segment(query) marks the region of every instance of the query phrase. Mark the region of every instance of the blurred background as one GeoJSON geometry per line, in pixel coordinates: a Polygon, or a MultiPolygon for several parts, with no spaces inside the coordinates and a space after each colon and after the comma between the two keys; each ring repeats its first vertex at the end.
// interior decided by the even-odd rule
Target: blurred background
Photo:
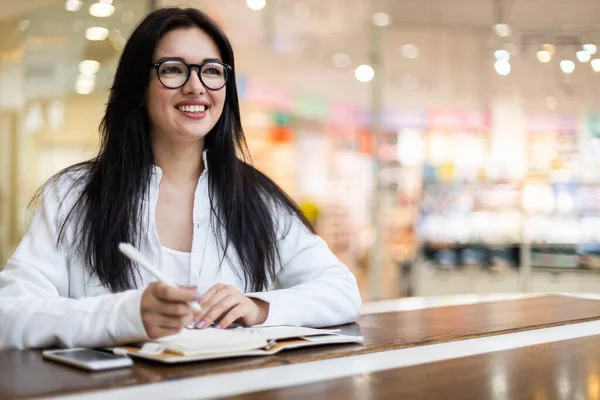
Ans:
{"type": "Polygon", "coordinates": [[[462,293],[563,292],[597,292],[600,288],[600,213],[600,15],[600,0],[192,0],[0,0],[0,265],[4,265],[26,229],[26,207],[33,193],[47,178],[64,167],[91,157],[98,151],[98,128],[118,58],[130,32],[144,15],[159,6],[184,5],[200,8],[219,22],[234,44],[243,122],[254,164],[290,193],[338,257],[356,274],[365,300],[462,293]]]}

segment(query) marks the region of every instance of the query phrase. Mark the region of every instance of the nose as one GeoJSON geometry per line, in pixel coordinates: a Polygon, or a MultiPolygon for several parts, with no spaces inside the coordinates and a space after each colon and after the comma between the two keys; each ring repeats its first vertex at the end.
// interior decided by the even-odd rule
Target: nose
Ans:
{"type": "Polygon", "coordinates": [[[199,77],[199,70],[197,67],[193,67],[190,72],[190,76],[188,80],[182,89],[186,95],[199,95],[205,93],[206,89],[202,83],[199,77]]]}

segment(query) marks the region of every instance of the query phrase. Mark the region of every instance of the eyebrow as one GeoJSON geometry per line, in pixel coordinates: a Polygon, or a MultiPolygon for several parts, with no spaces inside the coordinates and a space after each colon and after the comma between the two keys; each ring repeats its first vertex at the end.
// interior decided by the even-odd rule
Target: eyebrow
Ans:
{"type": "MultiPolygon", "coordinates": [[[[177,61],[186,62],[186,60],[184,58],[180,57],[163,57],[158,60],[155,62],[170,61],[177,61]]],[[[216,58],[206,58],[201,62],[214,62],[212,61],[222,62],[220,59],[216,58]]]]}

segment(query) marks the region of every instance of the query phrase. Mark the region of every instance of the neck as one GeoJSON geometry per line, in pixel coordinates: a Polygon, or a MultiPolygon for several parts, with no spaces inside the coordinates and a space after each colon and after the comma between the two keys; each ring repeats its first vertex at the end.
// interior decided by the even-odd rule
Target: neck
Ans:
{"type": "Polygon", "coordinates": [[[204,148],[204,140],[202,139],[192,143],[175,143],[162,141],[155,137],[152,144],[155,165],[161,168],[162,172],[162,179],[174,183],[183,184],[197,181],[205,168],[202,155],[204,148]]]}

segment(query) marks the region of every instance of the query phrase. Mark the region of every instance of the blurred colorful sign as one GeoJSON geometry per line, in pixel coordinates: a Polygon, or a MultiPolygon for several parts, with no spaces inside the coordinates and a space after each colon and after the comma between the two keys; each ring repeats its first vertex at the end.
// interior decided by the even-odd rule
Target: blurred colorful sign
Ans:
{"type": "Polygon", "coordinates": [[[334,103],[330,108],[330,119],[333,123],[344,126],[356,127],[362,125],[362,119],[361,110],[357,107],[339,103],[334,103]]]}
{"type": "Polygon", "coordinates": [[[276,125],[283,126],[287,126],[291,124],[292,120],[292,119],[291,115],[285,113],[279,112],[275,112],[273,115],[273,121],[274,121],[276,125]]]}
{"type": "Polygon", "coordinates": [[[297,93],[294,99],[293,111],[297,116],[314,120],[323,120],[326,116],[328,112],[327,102],[323,98],[307,93],[297,93]]]}
{"type": "Polygon", "coordinates": [[[385,110],[382,115],[382,127],[387,130],[395,131],[407,128],[422,129],[426,127],[427,123],[427,116],[424,111],[413,109],[401,109],[399,110],[385,110]]]}
{"type": "Polygon", "coordinates": [[[548,133],[571,134],[575,134],[578,129],[578,122],[577,118],[565,116],[561,116],[552,114],[539,114],[535,115],[530,115],[526,117],[526,128],[529,133],[548,133]]]}
{"type": "Polygon", "coordinates": [[[593,137],[600,137],[600,113],[593,113],[588,116],[587,122],[587,126],[589,130],[589,131],[593,137]]]}
{"type": "Polygon", "coordinates": [[[292,91],[287,88],[258,79],[250,78],[245,81],[244,94],[243,99],[246,101],[265,106],[282,111],[291,111],[293,106],[293,100],[292,91]]]}
{"type": "Polygon", "coordinates": [[[372,134],[369,130],[365,129],[361,129],[360,128],[358,137],[359,151],[364,154],[371,154],[373,150],[373,139],[372,134]]]}
{"type": "Polygon", "coordinates": [[[280,144],[283,143],[290,143],[294,141],[294,135],[293,131],[289,128],[285,126],[274,126],[269,129],[269,137],[272,142],[280,144]]]}
{"type": "Polygon", "coordinates": [[[481,110],[463,110],[457,109],[453,110],[445,109],[434,109],[429,111],[427,118],[427,125],[429,129],[437,130],[458,131],[470,131],[481,130],[490,128],[490,116],[489,112],[481,110]]]}

